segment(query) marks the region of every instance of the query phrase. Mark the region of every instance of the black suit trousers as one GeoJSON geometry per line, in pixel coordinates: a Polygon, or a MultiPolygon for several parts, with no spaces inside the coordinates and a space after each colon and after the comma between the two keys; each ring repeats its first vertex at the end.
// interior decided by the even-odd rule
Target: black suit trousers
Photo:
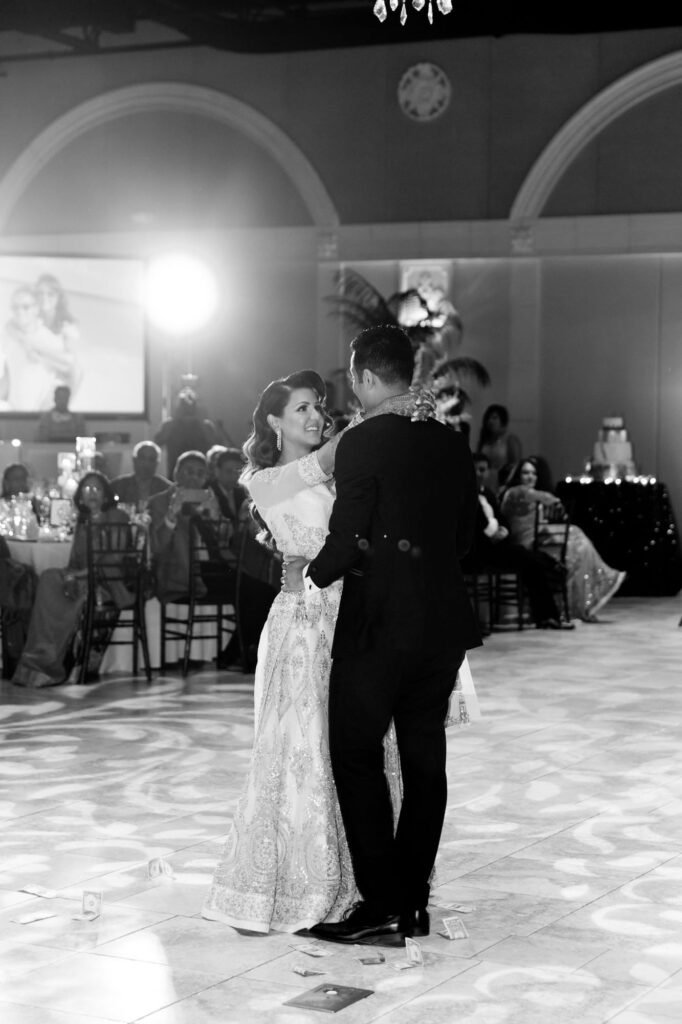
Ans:
{"type": "Polygon", "coordinates": [[[450,698],[465,651],[428,653],[388,650],[375,650],[335,659],[331,671],[329,715],[332,766],[358,887],[364,899],[378,910],[398,911],[428,904],[430,878],[439,845],[447,801],[445,722],[450,698]],[[384,766],[383,740],[392,718],[395,724],[401,763],[403,798],[396,829],[384,766]]]}

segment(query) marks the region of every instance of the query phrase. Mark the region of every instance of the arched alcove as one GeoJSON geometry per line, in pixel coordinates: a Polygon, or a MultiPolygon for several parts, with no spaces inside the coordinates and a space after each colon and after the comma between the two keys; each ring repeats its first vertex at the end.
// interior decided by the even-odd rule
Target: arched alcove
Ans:
{"type": "Polygon", "coordinates": [[[581,108],[554,137],[533,166],[517,195],[510,212],[511,222],[526,222],[541,216],[548,199],[561,177],[590,142],[615,120],[634,107],[671,88],[682,84],[682,52],[678,51],[647,64],[611,84],[581,108]]]}
{"type": "Polygon", "coordinates": [[[271,157],[295,186],[314,224],[322,231],[334,230],[338,223],[338,216],[323,182],[305,155],[277,125],[248,105],[216,90],[178,82],[161,82],[122,88],[105,93],[81,104],[56,120],[41,132],[18,157],[0,183],[0,230],[5,228],[13,210],[32,182],[62,150],[90,130],[127,116],[155,112],[172,112],[209,118],[237,130],[271,157]]]}

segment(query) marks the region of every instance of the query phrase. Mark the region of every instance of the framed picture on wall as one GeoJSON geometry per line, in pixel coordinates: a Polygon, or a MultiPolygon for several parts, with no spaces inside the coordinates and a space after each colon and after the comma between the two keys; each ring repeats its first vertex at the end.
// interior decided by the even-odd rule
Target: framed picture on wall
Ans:
{"type": "Polygon", "coordinates": [[[71,389],[70,411],[105,417],[142,417],[146,415],[147,375],[146,327],[143,300],[144,262],[140,260],[96,257],[0,255],[0,415],[37,415],[53,407],[54,388],[63,383],[71,389]]]}

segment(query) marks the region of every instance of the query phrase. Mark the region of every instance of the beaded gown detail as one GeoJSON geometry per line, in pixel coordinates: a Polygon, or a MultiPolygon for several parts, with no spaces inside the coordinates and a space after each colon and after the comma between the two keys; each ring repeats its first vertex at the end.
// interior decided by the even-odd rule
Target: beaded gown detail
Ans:
{"type": "MultiPolygon", "coordinates": [[[[331,645],[342,589],[341,580],[324,590],[277,594],[260,639],[254,689],[255,731],[251,766],[228,839],[203,910],[203,916],[247,930],[295,932],[323,920],[339,920],[359,897],[335,791],[328,747],[328,693],[331,664],[331,645]]],[[[283,555],[302,555],[311,560],[323,546],[334,497],[332,488],[313,453],[294,462],[254,472],[245,484],[283,555]]]]}

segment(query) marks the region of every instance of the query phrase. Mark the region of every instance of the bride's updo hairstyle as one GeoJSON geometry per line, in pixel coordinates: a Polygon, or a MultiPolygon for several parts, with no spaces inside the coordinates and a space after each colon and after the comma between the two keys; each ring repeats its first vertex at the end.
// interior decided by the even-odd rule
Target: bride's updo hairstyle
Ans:
{"type": "Polygon", "coordinates": [[[279,458],[276,435],[266,418],[270,415],[281,417],[293,391],[299,389],[306,388],[315,392],[322,407],[325,424],[321,443],[324,443],[332,425],[332,421],[324,407],[326,392],[324,381],[319,374],[312,370],[302,370],[271,382],[262,392],[253,414],[253,431],[242,448],[248,463],[247,472],[274,466],[279,458]]]}

